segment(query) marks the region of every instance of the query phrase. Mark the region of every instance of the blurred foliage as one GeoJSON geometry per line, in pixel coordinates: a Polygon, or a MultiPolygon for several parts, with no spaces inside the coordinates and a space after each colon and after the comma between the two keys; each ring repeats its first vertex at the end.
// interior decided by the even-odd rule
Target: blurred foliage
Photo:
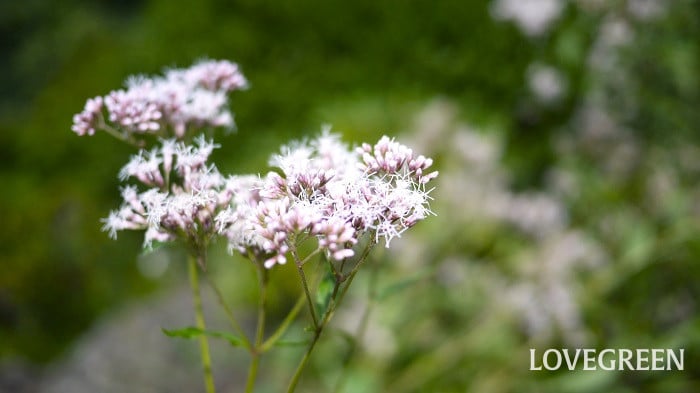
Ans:
{"type": "MultiPolygon", "coordinates": [[[[218,138],[223,147],[213,157],[222,172],[261,172],[268,156],[281,143],[316,131],[327,122],[353,143],[409,129],[418,149],[434,155],[442,173],[465,179],[476,163],[459,157],[460,135],[486,135],[499,153],[490,161],[489,177],[476,177],[469,189],[497,183],[495,190],[513,201],[547,198],[563,208],[563,224],[543,238],[504,216],[478,216],[463,215],[471,206],[464,195],[435,190],[437,217],[417,226],[418,234],[404,240],[398,254],[382,253],[383,266],[358,278],[357,299],[370,298],[372,323],[389,331],[394,347],[373,352],[335,334],[323,342],[304,385],[327,392],[341,379],[345,392],[422,391],[682,392],[699,390],[700,321],[697,316],[700,201],[700,110],[700,2],[693,0],[666,1],[661,14],[644,19],[630,12],[632,1],[571,1],[545,34],[529,38],[512,23],[493,20],[490,1],[241,1],[205,0],[194,3],[159,0],[139,1],[31,1],[0,3],[0,157],[0,218],[4,224],[0,233],[0,355],[45,363],[64,351],[97,317],[124,302],[170,284],[176,278],[152,279],[139,268],[140,235],[123,235],[115,243],[99,230],[99,219],[119,203],[116,174],[133,150],[103,135],[79,138],[70,131],[71,116],[82,109],[85,99],[118,88],[129,74],[156,73],[164,66],[186,66],[203,56],[238,61],[252,88],[235,94],[231,103],[239,132],[218,138]],[[535,373],[527,371],[528,349],[573,345],[565,326],[553,322],[553,333],[538,337],[507,300],[519,283],[542,285],[546,267],[536,259],[549,248],[548,236],[578,233],[604,255],[605,263],[565,273],[568,281],[558,282],[576,302],[575,323],[590,347],[687,348],[685,373],[535,373]],[[566,84],[555,101],[540,100],[528,85],[533,63],[555,68],[566,84]],[[443,97],[453,109],[426,120],[420,115],[433,97],[443,97]],[[465,134],[461,129],[473,126],[480,131],[465,134]]],[[[557,296],[543,297],[540,307],[556,310],[557,296]]],[[[297,353],[291,348],[278,361],[294,363],[297,353]]],[[[249,284],[238,297],[253,300],[256,292],[249,284]]],[[[260,391],[275,391],[275,377],[260,391]]]]}
{"type": "MultiPolygon", "coordinates": [[[[59,3],[29,1],[20,6],[4,2],[0,11],[4,59],[0,66],[0,102],[2,170],[0,175],[7,190],[2,196],[2,260],[6,273],[0,278],[1,352],[20,354],[36,360],[47,360],[64,346],[107,306],[152,289],[155,285],[139,275],[134,260],[139,247],[136,235],[113,243],[99,230],[99,221],[118,201],[116,173],[132,150],[103,135],[78,139],[70,130],[72,114],[82,109],[85,99],[118,88],[129,74],[156,73],[165,65],[185,66],[202,57],[232,59],[241,65],[253,88],[234,97],[232,104],[240,132],[222,139],[223,147],[215,158],[223,171],[258,172],[264,168],[266,158],[282,141],[318,130],[323,122],[337,123],[315,110],[328,102],[340,103],[369,97],[380,125],[389,126],[392,106],[426,96],[449,94],[477,104],[492,103],[507,111],[518,94],[510,87],[518,84],[528,57],[526,47],[513,29],[491,23],[484,2],[448,2],[437,5],[427,1],[407,3],[287,1],[273,2],[243,1],[206,1],[180,6],[170,1],[70,1],[59,3]],[[512,61],[495,79],[492,72],[506,56],[512,61]],[[488,51],[474,50],[485,37],[492,39],[488,51]]],[[[375,135],[385,129],[343,129],[350,139],[375,135]]]]}

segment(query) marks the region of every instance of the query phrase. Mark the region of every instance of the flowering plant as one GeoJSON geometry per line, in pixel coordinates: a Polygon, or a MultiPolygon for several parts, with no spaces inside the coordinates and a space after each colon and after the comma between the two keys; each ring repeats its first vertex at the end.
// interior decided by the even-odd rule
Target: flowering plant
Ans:
{"type": "Polygon", "coordinates": [[[293,392],[318,340],[373,247],[382,242],[389,248],[391,240],[431,214],[429,182],[439,174],[430,170],[433,161],[384,135],[374,146],[365,143],[353,150],[327,128],[316,138],[283,146],[268,162],[275,169],[264,175],[223,175],[208,159],[217,145],[201,133],[208,128],[232,128],[234,116],[227,110],[227,93],[248,87],[236,64],[226,61],[203,61],[187,69],[169,69],[164,76],[130,78],[125,89],[88,100],[83,111],[74,116],[73,131],[80,135],[92,135],[101,130],[140,149],[120,171],[119,179],[138,183],[125,185],[121,191],[123,204],[105,219],[103,228],[113,239],[122,230],[145,230],[144,247],[151,248],[154,242],[183,244],[189,254],[189,270],[196,315],[196,327],[165,332],[171,336],[199,337],[206,391],[215,392],[207,335],[222,336],[246,348],[251,356],[246,391],[253,392],[260,358],[275,345],[304,306],[308,307],[312,334],[306,351],[290,381],[288,391],[293,392]],[[222,292],[209,280],[228,316],[235,334],[207,331],[199,291],[199,270],[206,272],[208,244],[220,237],[228,240],[230,252],[239,252],[255,265],[259,279],[258,321],[255,336],[249,339],[224,301],[222,292]],[[269,270],[292,259],[303,289],[298,302],[273,334],[265,338],[266,294],[269,270]],[[321,293],[321,284],[307,276],[304,267],[314,261],[330,270],[327,293],[321,293]],[[322,304],[313,300],[324,296],[322,304]]]}

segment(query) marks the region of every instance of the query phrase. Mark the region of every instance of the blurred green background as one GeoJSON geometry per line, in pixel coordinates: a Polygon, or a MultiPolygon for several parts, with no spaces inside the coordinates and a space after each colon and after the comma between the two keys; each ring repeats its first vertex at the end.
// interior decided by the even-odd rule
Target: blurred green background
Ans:
{"type": "MultiPolygon", "coordinates": [[[[81,110],[86,99],[118,89],[129,74],[156,74],[166,67],[185,67],[204,57],[238,62],[252,87],[230,99],[238,130],[233,135],[218,135],[217,166],[225,173],[265,173],[267,157],[283,142],[318,132],[322,124],[332,124],[348,143],[373,142],[385,132],[435,158],[441,173],[433,207],[437,214],[379,257],[376,284],[368,273],[357,285],[358,304],[371,304],[372,330],[389,336],[376,341],[394,344],[382,352],[376,342],[348,357],[348,343],[331,337],[322,347],[304,382],[311,391],[329,391],[342,379],[341,391],[370,392],[543,391],[688,392],[700,390],[700,321],[697,314],[700,291],[700,1],[635,0],[349,1],[136,1],[26,0],[0,3],[0,185],[0,391],[50,391],[41,382],[106,315],[179,286],[184,268],[175,263],[155,274],[143,266],[140,234],[126,234],[113,242],[100,229],[100,219],[119,204],[117,173],[133,150],[103,134],[80,138],[70,131],[73,114],[81,110]],[[685,372],[528,372],[528,348],[575,347],[686,348],[685,372]]],[[[241,284],[250,274],[232,278],[234,304],[255,298],[254,288],[241,284]]],[[[243,264],[225,256],[219,243],[214,272],[243,264]]],[[[291,352],[268,366],[287,371],[300,353],[291,352]]],[[[276,391],[277,383],[266,382],[260,391],[276,391]]]]}

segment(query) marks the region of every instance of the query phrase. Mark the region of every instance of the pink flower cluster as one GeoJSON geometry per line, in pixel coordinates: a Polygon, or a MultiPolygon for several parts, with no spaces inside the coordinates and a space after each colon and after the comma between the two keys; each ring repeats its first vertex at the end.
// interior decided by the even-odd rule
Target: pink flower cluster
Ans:
{"type": "Polygon", "coordinates": [[[97,129],[101,127],[100,123],[102,120],[102,113],[104,105],[104,99],[100,96],[87,100],[83,111],[73,116],[73,123],[72,130],[81,136],[86,135],[94,135],[97,129]]]}
{"type": "Polygon", "coordinates": [[[113,237],[121,230],[145,230],[144,244],[148,247],[154,242],[180,241],[201,251],[214,236],[223,235],[228,239],[230,248],[264,262],[266,268],[286,263],[288,254],[295,254],[297,245],[309,239],[315,239],[318,249],[334,260],[343,260],[355,254],[354,247],[364,235],[374,244],[384,240],[388,248],[392,239],[432,213],[429,206],[431,190],[426,185],[439,174],[430,170],[432,160],[385,136],[374,145],[365,144],[353,150],[327,129],[315,139],[289,144],[270,158],[270,166],[276,168],[265,176],[232,176],[225,179],[208,159],[216,145],[200,136],[192,145],[183,143],[191,134],[212,127],[232,127],[234,118],[227,108],[227,93],[247,87],[247,82],[235,63],[224,61],[203,61],[185,69],[172,69],[157,77],[131,77],[124,89],[87,100],[84,110],[74,116],[73,131],[80,135],[94,135],[97,130],[103,130],[122,140],[143,146],[145,134],[159,138],[160,146],[150,150],[141,150],[121,169],[119,176],[122,181],[135,181],[147,189],[141,191],[134,184],[122,188],[123,203],[104,220],[103,229],[113,237]]]}
{"type": "Polygon", "coordinates": [[[132,158],[121,170],[120,175],[121,180],[135,179],[149,189],[139,193],[138,188],[130,184],[122,189],[123,205],[117,210],[112,212],[104,221],[103,230],[108,231],[113,239],[120,230],[146,230],[144,244],[149,247],[153,241],[164,242],[183,238],[190,246],[201,247],[215,234],[214,217],[229,205],[234,195],[235,186],[222,176],[213,164],[207,165],[208,157],[217,146],[201,137],[196,140],[196,145],[189,145],[171,140],[162,141],[162,145],[147,152],[143,150],[132,158]]]}
{"type": "Polygon", "coordinates": [[[72,130],[79,135],[93,135],[97,129],[107,129],[128,136],[148,134],[183,139],[190,129],[200,129],[204,127],[233,127],[233,117],[227,107],[227,92],[247,88],[247,81],[236,64],[228,61],[202,61],[187,69],[173,69],[166,71],[165,75],[151,78],[133,77],[128,80],[126,89],[113,91],[103,97],[97,97],[87,101],[84,110],[74,116],[72,130]]]}
{"type": "Polygon", "coordinates": [[[365,143],[357,150],[362,156],[362,162],[361,167],[367,172],[374,174],[387,174],[392,175],[403,174],[409,176],[414,180],[421,184],[425,184],[437,176],[438,172],[423,173],[432,165],[432,159],[427,158],[422,155],[415,156],[411,149],[385,136],[384,136],[373,146],[365,143]]]}
{"type": "Polygon", "coordinates": [[[425,173],[432,163],[431,159],[414,155],[412,150],[384,136],[374,147],[366,144],[353,151],[340,141],[339,136],[326,132],[310,142],[301,142],[283,147],[281,153],[273,156],[269,163],[280,171],[271,171],[264,179],[245,177],[236,179],[238,196],[234,196],[232,206],[217,216],[219,230],[228,238],[232,249],[245,253],[251,252],[265,257],[265,267],[286,263],[286,254],[294,248],[298,239],[308,236],[316,237],[320,248],[332,259],[341,260],[354,255],[353,247],[363,234],[371,234],[373,241],[385,240],[387,248],[392,239],[432,213],[429,208],[430,190],[426,190],[426,184],[437,176],[437,172],[425,173]],[[248,190],[240,190],[243,184],[248,190]]]}

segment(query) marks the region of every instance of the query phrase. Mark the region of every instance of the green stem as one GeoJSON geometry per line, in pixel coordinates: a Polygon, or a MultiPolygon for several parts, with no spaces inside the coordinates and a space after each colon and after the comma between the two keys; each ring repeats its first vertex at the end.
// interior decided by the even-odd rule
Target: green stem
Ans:
{"type": "Polygon", "coordinates": [[[314,337],[306,351],[293,376],[287,389],[287,393],[293,393],[298,383],[300,377],[303,371],[318,340],[323,329],[321,325],[314,335],[314,337]]]}
{"type": "MultiPolygon", "coordinates": [[[[338,305],[339,305],[353,280],[359,268],[367,258],[370,250],[374,244],[371,240],[367,245],[363,253],[349,276],[345,277],[341,275],[336,275],[335,283],[328,307],[326,310],[320,323],[315,324],[314,336],[311,342],[299,364],[292,378],[288,387],[287,393],[293,393],[298,383],[300,377],[309,359],[312,352],[324,329],[330,321],[338,305]],[[340,288],[343,283],[345,284],[340,292],[340,288]]],[[[310,300],[310,296],[307,289],[306,293],[309,300],[309,308],[313,313],[313,304],[310,300]]],[[[296,261],[299,261],[293,248],[292,253],[296,261]]],[[[305,288],[307,288],[305,281],[303,281],[305,288]]]]}
{"type": "Polygon", "coordinates": [[[258,318],[255,339],[254,349],[252,352],[251,364],[249,370],[245,392],[249,393],[253,392],[261,355],[262,353],[260,349],[263,343],[265,324],[265,309],[267,290],[268,272],[262,264],[263,263],[257,263],[258,276],[259,280],[260,293],[258,305],[258,318]]]}
{"type": "Polygon", "coordinates": [[[221,291],[218,287],[209,276],[205,274],[205,277],[210,287],[211,287],[215,294],[219,303],[224,310],[231,325],[235,332],[240,336],[244,346],[249,352],[253,352],[253,347],[250,341],[235,317],[231,308],[227,304],[221,291]]]}
{"type": "Polygon", "coordinates": [[[296,370],[292,378],[288,387],[287,393],[293,393],[298,383],[300,377],[309,359],[312,352],[322,333],[324,328],[329,321],[332,314],[332,309],[335,303],[334,301],[341,283],[340,281],[336,281],[331,298],[331,303],[325,313],[322,322],[316,329],[312,340],[296,370]]]}
{"type": "Polygon", "coordinates": [[[299,262],[299,265],[303,265],[310,260],[310,259],[321,251],[321,248],[318,248],[312,252],[299,262]]]}
{"type": "Polygon", "coordinates": [[[355,266],[348,275],[345,276],[346,283],[341,292],[338,301],[339,304],[344,297],[360,267],[363,265],[366,260],[369,253],[372,248],[376,243],[372,240],[370,240],[364,250],[363,253],[355,266]]]}
{"type": "MultiPolygon", "coordinates": [[[[191,255],[188,261],[188,267],[190,283],[193,297],[195,311],[196,327],[202,330],[206,329],[199,286],[198,273],[198,268],[197,264],[203,265],[205,257],[203,252],[196,255],[191,255]]],[[[203,370],[206,393],[215,393],[215,388],[212,373],[211,364],[211,360],[208,341],[206,335],[200,335],[199,339],[200,345],[200,352],[203,370]]]]}
{"type": "Polygon", "coordinates": [[[367,328],[369,317],[377,296],[376,286],[378,269],[376,265],[372,265],[371,274],[369,278],[368,293],[368,303],[363,313],[356,333],[355,334],[355,340],[351,341],[351,345],[341,367],[341,373],[337,381],[333,392],[340,392],[348,376],[348,369],[358,349],[358,343],[362,341],[364,337],[367,328]]]}
{"type": "Polygon", "coordinates": [[[247,379],[245,391],[247,393],[251,393],[254,391],[254,387],[258,369],[260,356],[256,353],[253,353],[247,379]]]}
{"type": "MultiPolygon", "coordinates": [[[[301,294],[295,304],[276,331],[263,343],[260,349],[261,352],[266,352],[283,336],[294,321],[306,302],[306,294],[301,294]]],[[[312,285],[312,287],[316,287],[321,278],[319,272],[322,268],[322,264],[316,264],[315,281],[312,285]]]]}
{"type": "Polygon", "coordinates": [[[294,320],[303,307],[306,299],[304,295],[301,295],[292,309],[274,333],[260,346],[259,351],[264,353],[272,347],[284,334],[288,328],[294,320]]]}
{"type": "Polygon", "coordinates": [[[291,251],[292,255],[294,259],[297,270],[301,279],[309,310],[312,318],[314,329],[318,331],[319,325],[318,318],[317,318],[314,307],[306,277],[300,260],[297,254],[296,248],[292,244],[291,251]]]}
{"type": "Polygon", "coordinates": [[[142,148],[144,144],[141,144],[134,139],[131,135],[125,132],[121,132],[107,124],[102,116],[98,125],[99,128],[101,128],[106,132],[117,139],[132,145],[137,148],[142,148]]]}

